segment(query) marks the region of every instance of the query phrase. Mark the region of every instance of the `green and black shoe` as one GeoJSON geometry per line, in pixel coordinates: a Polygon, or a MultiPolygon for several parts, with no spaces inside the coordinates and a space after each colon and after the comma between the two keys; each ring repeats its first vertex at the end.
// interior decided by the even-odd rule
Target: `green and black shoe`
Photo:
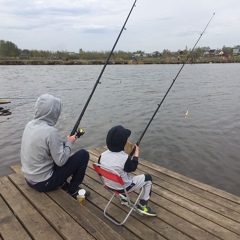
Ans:
{"type": "Polygon", "coordinates": [[[158,214],[152,210],[149,206],[145,205],[144,206],[139,203],[137,206],[138,210],[143,214],[150,216],[155,216],[158,214]]]}

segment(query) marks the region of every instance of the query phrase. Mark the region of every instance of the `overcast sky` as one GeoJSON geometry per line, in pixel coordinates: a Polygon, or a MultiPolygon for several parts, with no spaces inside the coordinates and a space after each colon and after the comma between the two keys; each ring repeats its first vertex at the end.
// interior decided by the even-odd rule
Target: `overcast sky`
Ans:
{"type": "MultiPolygon", "coordinates": [[[[111,50],[134,2],[133,0],[0,0],[0,39],[13,42],[21,49],[31,49],[56,51],[68,50],[66,51],[78,52],[80,48],[85,51],[106,51],[111,50]]],[[[222,48],[224,45],[232,47],[236,45],[240,45],[240,0],[168,0],[164,1],[158,0],[138,0],[128,21],[126,26],[127,30],[123,31],[115,50],[132,51],[142,50],[148,53],[155,51],[161,52],[165,49],[172,51],[182,50],[187,47],[192,48],[214,13],[215,14],[210,24],[197,45],[201,47],[222,48]]]]}

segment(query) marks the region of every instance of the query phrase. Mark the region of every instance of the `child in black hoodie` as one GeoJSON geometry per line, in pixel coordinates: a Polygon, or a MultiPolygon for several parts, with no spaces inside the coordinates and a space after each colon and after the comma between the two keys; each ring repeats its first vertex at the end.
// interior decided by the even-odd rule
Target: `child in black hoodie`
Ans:
{"type": "MultiPolygon", "coordinates": [[[[135,145],[136,150],[132,158],[125,153],[124,148],[126,144],[127,140],[131,133],[131,131],[127,129],[120,125],[119,125],[110,129],[107,135],[106,141],[108,149],[100,155],[98,162],[99,163],[107,167],[109,167],[118,172],[122,178],[127,191],[134,191],[143,187],[143,192],[138,205],[138,209],[144,214],[150,216],[154,216],[158,215],[148,206],[148,200],[150,199],[152,186],[152,177],[148,174],[144,174],[138,175],[131,177],[129,173],[134,172],[137,168],[138,164],[139,150],[139,146],[135,145]]],[[[107,179],[105,179],[105,184],[111,188],[119,191],[123,190],[121,185],[107,179]]],[[[127,201],[122,200],[122,204],[128,204],[127,201]]]]}

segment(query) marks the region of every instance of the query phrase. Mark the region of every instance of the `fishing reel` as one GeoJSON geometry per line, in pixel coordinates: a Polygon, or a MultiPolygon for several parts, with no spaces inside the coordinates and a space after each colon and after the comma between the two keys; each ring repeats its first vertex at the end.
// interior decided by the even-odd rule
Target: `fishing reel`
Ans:
{"type": "Polygon", "coordinates": [[[85,132],[84,130],[79,128],[76,133],[76,138],[80,138],[85,132]]]}

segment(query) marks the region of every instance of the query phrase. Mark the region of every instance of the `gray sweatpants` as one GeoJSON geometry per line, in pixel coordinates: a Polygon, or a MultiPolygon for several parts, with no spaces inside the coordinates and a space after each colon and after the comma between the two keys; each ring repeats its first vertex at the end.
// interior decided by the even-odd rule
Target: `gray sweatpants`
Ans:
{"type": "Polygon", "coordinates": [[[140,189],[142,187],[143,187],[143,191],[141,196],[140,199],[141,200],[148,201],[150,197],[152,186],[152,181],[148,180],[149,181],[145,181],[145,176],[146,175],[143,174],[139,175],[132,177],[133,181],[132,188],[127,191],[130,192],[140,189]]]}

